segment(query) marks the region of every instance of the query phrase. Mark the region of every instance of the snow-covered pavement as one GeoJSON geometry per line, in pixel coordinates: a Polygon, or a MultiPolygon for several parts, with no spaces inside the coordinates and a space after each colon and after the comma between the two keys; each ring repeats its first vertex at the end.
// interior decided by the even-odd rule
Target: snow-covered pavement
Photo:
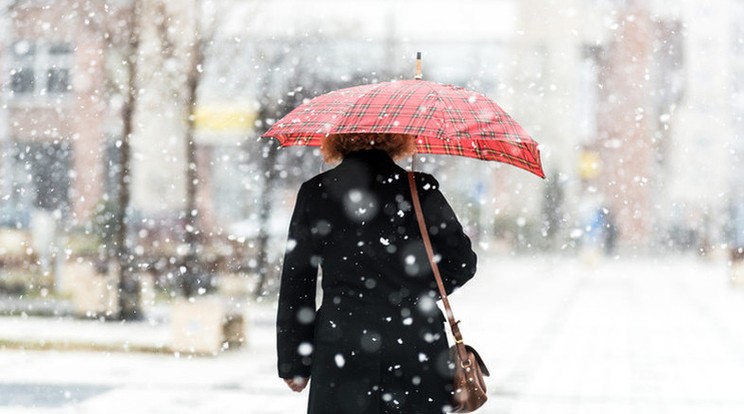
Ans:
{"type": "MultiPolygon", "coordinates": [[[[556,257],[515,258],[495,257],[481,260],[479,276],[450,299],[466,340],[479,350],[493,374],[489,380],[491,399],[480,412],[506,414],[552,413],[631,414],[662,413],[738,414],[744,412],[744,290],[729,287],[726,263],[677,256],[657,259],[642,258],[601,261],[591,265],[574,258],[556,257]]],[[[306,394],[292,394],[275,375],[273,308],[271,304],[253,305],[249,313],[248,347],[208,359],[162,354],[3,350],[0,354],[0,413],[304,413],[306,394]]],[[[8,338],[9,324],[35,323],[34,330],[49,330],[56,335],[78,336],[74,320],[46,320],[0,320],[1,336],[8,338]]],[[[139,342],[164,340],[162,334],[141,327],[139,342]]],[[[78,329],[92,337],[91,328],[78,329]]]]}

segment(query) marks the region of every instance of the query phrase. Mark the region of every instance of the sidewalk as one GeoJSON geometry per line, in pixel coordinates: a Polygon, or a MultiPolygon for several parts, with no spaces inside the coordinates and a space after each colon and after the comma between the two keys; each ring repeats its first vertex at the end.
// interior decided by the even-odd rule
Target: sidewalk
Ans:
{"type": "Polygon", "coordinates": [[[454,299],[466,338],[479,348],[495,374],[490,383],[495,397],[486,413],[634,413],[744,413],[744,291],[729,288],[726,264],[705,262],[693,257],[666,257],[658,260],[650,259],[607,261],[588,267],[574,260],[530,264],[522,262],[492,263],[501,273],[494,278],[477,280],[468,292],[491,292],[477,298],[464,294],[454,299]],[[470,300],[492,304],[493,314],[485,316],[470,300]]]}
{"type": "Polygon", "coordinates": [[[35,316],[31,317],[0,317],[0,344],[10,348],[17,348],[33,350],[49,349],[62,350],[78,350],[164,352],[168,350],[169,338],[169,325],[164,322],[159,323],[139,322],[125,323],[78,319],[71,317],[48,317],[35,316]]]}
{"type": "MultiPolygon", "coordinates": [[[[483,257],[477,278],[450,299],[466,341],[478,349],[493,374],[488,378],[490,401],[479,413],[520,414],[544,413],[559,414],[667,413],[731,414],[744,412],[744,289],[730,289],[725,262],[705,262],[693,257],[611,260],[589,266],[573,258],[549,257],[483,257]]],[[[128,352],[48,352],[9,350],[0,352],[0,413],[212,413],[303,413],[308,393],[294,394],[275,376],[274,304],[258,304],[248,310],[247,347],[212,357],[191,358],[177,355],[128,352]]],[[[0,318],[1,338],[55,338],[114,344],[157,344],[167,340],[168,324],[121,324],[66,319],[0,318]]]]}
{"type": "Polygon", "coordinates": [[[75,317],[72,304],[69,300],[51,298],[23,298],[3,297],[0,302],[0,347],[34,350],[83,350],[123,352],[135,351],[146,352],[167,352],[169,341],[169,310],[167,305],[149,306],[146,320],[132,322],[110,321],[75,317]]]}
{"type": "MultiPolygon", "coordinates": [[[[53,312],[50,304],[44,302],[47,309],[43,312],[35,312],[30,316],[24,312],[17,312],[27,306],[36,309],[37,302],[31,301],[16,301],[12,304],[13,314],[22,316],[0,316],[0,348],[32,350],[102,351],[117,352],[172,353],[173,329],[171,325],[171,308],[168,304],[150,305],[145,310],[145,319],[140,321],[122,321],[78,318],[72,315],[71,306],[62,303],[59,312],[53,312]],[[62,316],[52,316],[57,313],[62,316]]],[[[273,324],[273,309],[270,315],[264,312],[249,312],[247,326],[252,321],[259,324],[273,324]]],[[[246,300],[247,307],[264,308],[273,304],[262,304],[250,303],[246,300]]],[[[3,309],[8,310],[8,300],[3,309]]]]}

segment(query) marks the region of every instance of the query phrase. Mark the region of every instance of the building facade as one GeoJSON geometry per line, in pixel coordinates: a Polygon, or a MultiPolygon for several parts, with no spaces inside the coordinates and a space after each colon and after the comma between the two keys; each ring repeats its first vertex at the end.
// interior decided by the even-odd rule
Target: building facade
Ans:
{"type": "Polygon", "coordinates": [[[520,73],[514,80],[526,79],[520,90],[529,91],[518,106],[527,109],[520,118],[547,126],[545,160],[549,170],[554,167],[565,188],[563,223],[565,227],[563,238],[591,239],[597,225],[612,229],[613,242],[629,248],[696,248],[721,242],[729,217],[726,211],[736,192],[729,189],[740,182],[733,177],[731,150],[739,141],[735,127],[738,121],[736,83],[737,53],[741,39],[737,17],[730,11],[742,9],[739,1],[694,2],[608,0],[568,2],[553,8],[540,2],[520,2],[522,43],[517,42],[520,73]],[[529,109],[540,108],[538,115],[529,109]]]}
{"type": "Polygon", "coordinates": [[[87,20],[88,12],[75,2],[61,1],[8,1],[3,11],[6,24],[2,47],[2,93],[6,108],[3,135],[0,139],[2,154],[2,220],[5,225],[26,227],[32,225],[34,215],[53,215],[58,223],[79,224],[89,219],[111,185],[107,178],[112,145],[116,138],[111,126],[120,124],[109,102],[106,66],[107,52],[113,39],[105,37],[113,10],[108,11],[108,16],[87,20]]]}

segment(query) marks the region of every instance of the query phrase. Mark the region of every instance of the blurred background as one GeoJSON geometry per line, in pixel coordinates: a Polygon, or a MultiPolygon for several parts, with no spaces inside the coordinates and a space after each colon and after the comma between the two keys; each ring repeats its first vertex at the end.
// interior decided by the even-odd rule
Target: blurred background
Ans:
{"type": "Polygon", "coordinates": [[[233,0],[4,0],[0,2],[0,368],[0,412],[302,412],[307,394],[291,395],[275,375],[273,319],[286,231],[299,184],[326,168],[316,148],[285,148],[258,136],[302,101],[338,88],[413,77],[415,52],[422,51],[424,79],[468,87],[497,100],[541,145],[546,181],[507,165],[442,156],[417,156],[416,167],[436,175],[482,258],[478,278],[453,298],[453,307],[463,315],[465,337],[483,353],[492,372],[491,400],[482,413],[607,412],[741,413],[744,402],[744,162],[744,0],[473,0],[449,1],[233,0]]]}

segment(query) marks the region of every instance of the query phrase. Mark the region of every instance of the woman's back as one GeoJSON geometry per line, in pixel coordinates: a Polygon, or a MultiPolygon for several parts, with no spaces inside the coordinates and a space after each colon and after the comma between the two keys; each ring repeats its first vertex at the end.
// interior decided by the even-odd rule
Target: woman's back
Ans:
{"type": "Polygon", "coordinates": [[[336,168],[311,180],[308,184],[311,188],[317,188],[311,195],[308,211],[316,252],[322,257],[323,287],[324,295],[340,294],[366,304],[387,306],[401,302],[394,294],[402,289],[411,293],[405,296],[416,296],[426,291],[434,280],[431,274],[411,204],[406,171],[391,162],[384,162],[384,154],[353,154],[336,168]]]}
{"type": "MultiPolygon", "coordinates": [[[[278,318],[279,373],[283,378],[312,376],[309,412],[325,413],[438,412],[450,401],[451,376],[442,314],[435,302],[438,298],[435,283],[421,239],[412,205],[406,172],[382,151],[371,150],[348,154],[340,165],[306,182],[301,188],[290,228],[290,240],[283,271],[278,318]],[[315,283],[318,267],[322,269],[323,300],[319,310],[315,309],[315,283]]],[[[416,179],[435,252],[442,258],[439,265],[448,290],[465,283],[475,272],[475,256],[453,212],[439,191],[437,181],[425,174],[417,174],[416,179]]]]}

